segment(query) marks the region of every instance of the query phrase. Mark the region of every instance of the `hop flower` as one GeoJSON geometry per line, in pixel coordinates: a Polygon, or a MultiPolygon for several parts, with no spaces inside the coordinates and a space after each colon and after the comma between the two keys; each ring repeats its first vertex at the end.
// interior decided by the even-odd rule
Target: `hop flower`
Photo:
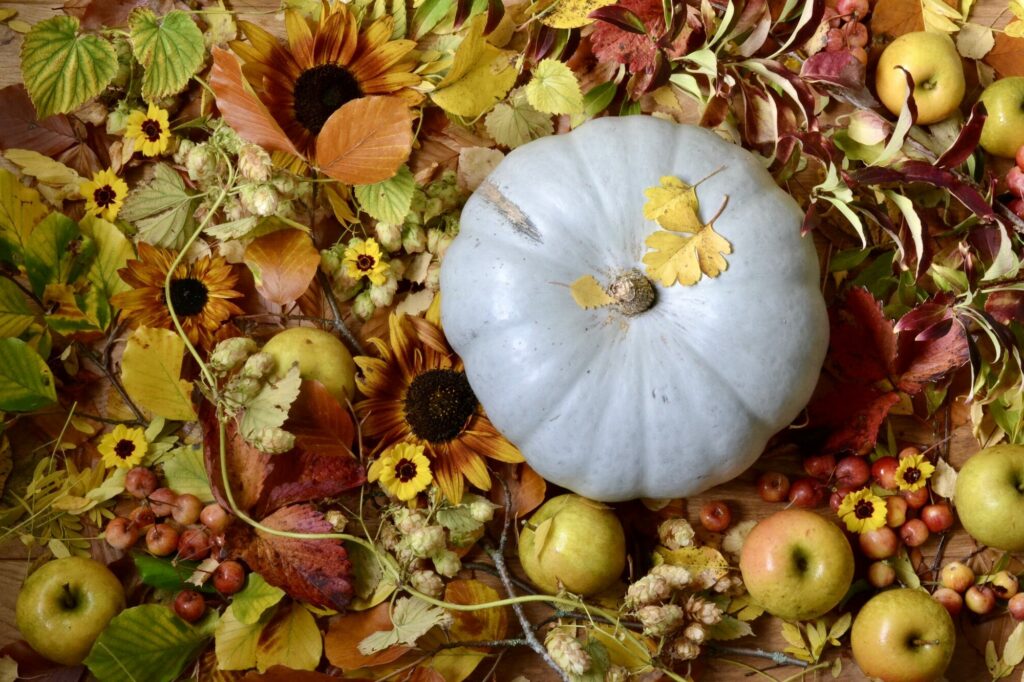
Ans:
{"type": "Polygon", "coordinates": [[[212,143],[230,154],[238,154],[243,144],[243,141],[232,128],[226,124],[222,124],[215,130],[210,139],[212,143]]]}
{"type": "Polygon", "coordinates": [[[670,655],[674,658],[685,661],[695,659],[700,653],[700,647],[692,641],[684,637],[680,637],[673,642],[670,648],[670,655]]]}
{"type": "Polygon", "coordinates": [[[243,143],[238,153],[238,169],[243,178],[256,182],[266,182],[271,178],[272,164],[270,156],[265,150],[257,145],[249,143],[243,143]]]}
{"type": "Polygon", "coordinates": [[[671,593],[671,588],[667,580],[663,576],[649,574],[639,579],[628,587],[625,600],[626,606],[639,606],[661,602],[668,598],[671,593]]]}
{"type": "Polygon", "coordinates": [[[443,527],[435,525],[436,526],[425,526],[415,529],[407,536],[409,547],[418,557],[425,558],[434,555],[445,548],[445,539],[443,527]]]}
{"type": "Polygon", "coordinates": [[[686,568],[667,564],[661,564],[651,569],[650,574],[664,579],[672,590],[682,590],[689,586],[692,580],[692,575],[686,568]]]}
{"type": "Polygon", "coordinates": [[[399,508],[394,515],[394,524],[401,533],[408,535],[412,533],[426,524],[426,518],[421,512],[405,508],[399,508]]]}
{"type": "Polygon", "coordinates": [[[453,237],[445,231],[434,228],[431,228],[427,234],[427,250],[439,258],[442,257],[453,240],[453,237]]]}
{"type": "Polygon", "coordinates": [[[692,545],[693,538],[695,534],[694,530],[687,520],[683,519],[670,519],[663,522],[659,525],[658,532],[661,543],[670,550],[678,549],[692,545]]]}
{"type": "Polygon", "coordinates": [[[591,664],[591,659],[577,639],[564,630],[555,629],[549,632],[545,640],[545,646],[550,656],[558,666],[571,675],[581,675],[589,669],[591,664]]]}
{"type": "Polygon", "coordinates": [[[738,576],[729,576],[727,575],[716,581],[712,587],[713,591],[717,593],[724,594],[734,595],[742,593],[743,589],[743,585],[742,578],[738,576]]]}
{"type": "Polygon", "coordinates": [[[493,520],[494,512],[498,506],[483,498],[478,496],[469,506],[469,511],[474,520],[483,523],[493,520]]]}
{"type": "Polygon", "coordinates": [[[342,511],[334,510],[329,510],[324,515],[325,520],[329,523],[336,532],[343,532],[349,520],[342,511]]]}
{"type": "Polygon", "coordinates": [[[379,540],[383,547],[389,551],[393,551],[397,550],[402,540],[402,536],[397,528],[392,523],[384,522],[380,525],[379,540]]]}
{"type": "Polygon", "coordinates": [[[429,570],[418,570],[411,573],[410,580],[413,588],[429,596],[437,598],[440,597],[444,589],[444,584],[441,578],[436,572],[429,570]]]}
{"type": "Polygon", "coordinates": [[[683,624],[685,620],[685,613],[681,607],[675,604],[667,604],[658,606],[653,605],[645,606],[637,610],[636,615],[644,627],[644,634],[659,637],[667,636],[678,630],[683,624]]]}
{"type": "Polygon", "coordinates": [[[189,149],[185,159],[185,166],[189,176],[194,181],[200,182],[211,179],[218,174],[219,166],[218,159],[215,151],[211,149],[209,145],[204,143],[195,146],[189,149]]]}
{"type": "Polygon", "coordinates": [[[281,454],[290,450],[294,447],[295,439],[294,435],[278,427],[271,427],[267,426],[254,432],[247,440],[256,448],[262,452],[269,454],[281,454]]]}
{"type": "Polygon", "coordinates": [[[276,369],[276,361],[274,357],[268,353],[263,352],[259,352],[250,356],[246,361],[241,373],[243,376],[258,379],[263,379],[276,369]]]}
{"type": "Polygon", "coordinates": [[[402,247],[408,253],[418,253],[422,252],[426,249],[427,239],[424,230],[419,226],[410,226],[402,231],[402,247]]]}
{"type": "Polygon", "coordinates": [[[611,665],[605,675],[604,682],[627,682],[630,676],[628,671],[625,667],[617,665],[611,665]]]}
{"type": "Polygon", "coordinates": [[[209,361],[209,365],[214,372],[224,374],[231,372],[235,369],[257,350],[257,345],[254,340],[246,337],[236,337],[222,341],[213,349],[209,361]]]}
{"type": "Polygon", "coordinates": [[[698,623],[691,623],[683,630],[683,637],[698,645],[703,643],[707,636],[707,631],[705,627],[698,623]]]}
{"type": "Polygon", "coordinates": [[[714,625],[722,620],[722,611],[717,605],[710,601],[694,595],[687,600],[686,607],[686,611],[692,620],[696,621],[705,625],[714,625]]]}
{"type": "Polygon", "coordinates": [[[398,251],[402,246],[402,230],[400,225],[378,222],[375,228],[375,234],[377,239],[383,248],[390,253],[398,251]]]}
{"type": "Polygon", "coordinates": [[[442,550],[431,557],[433,563],[436,571],[443,576],[451,578],[455,576],[461,569],[461,562],[458,556],[455,552],[448,550],[442,550]]]}
{"type": "Polygon", "coordinates": [[[174,163],[185,166],[189,152],[197,145],[190,140],[182,138],[179,141],[172,158],[173,158],[174,163]]]}
{"type": "Polygon", "coordinates": [[[379,285],[371,285],[368,291],[370,300],[375,306],[380,307],[390,305],[397,290],[398,284],[398,280],[394,272],[394,268],[390,268],[387,278],[383,284],[379,285]]]}
{"type": "Polygon", "coordinates": [[[272,186],[266,184],[256,185],[246,185],[242,187],[239,195],[243,206],[249,212],[258,216],[269,216],[275,213],[279,202],[277,193],[272,186]]]}
{"type": "Polygon", "coordinates": [[[355,297],[353,304],[352,312],[362,319],[365,320],[372,316],[377,307],[373,301],[369,290],[365,290],[355,297]]]}
{"type": "Polygon", "coordinates": [[[224,391],[224,400],[235,407],[241,407],[245,405],[255,397],[260,390],[262,383],[257,379],[240,375],[236,375],[227,384],[224,391]]]}

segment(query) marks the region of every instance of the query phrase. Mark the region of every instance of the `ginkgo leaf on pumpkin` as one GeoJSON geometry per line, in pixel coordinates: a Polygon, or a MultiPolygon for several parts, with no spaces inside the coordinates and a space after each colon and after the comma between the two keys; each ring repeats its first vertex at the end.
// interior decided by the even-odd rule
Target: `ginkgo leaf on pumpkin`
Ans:
{"type": "Polygon", "coordinates": [[[159,416],[173,420],[191,420],[197,418],[191,400],[192,383],[180,378],[185,344],[175,332],[165,329],[139,327],[129,338],[121,360],[122,383],[126,391],[135,402],[159,416]]]}
{"type": "Polygon", "coordinates": [[[676,177],[665,176],[660,179],[660,186],[645,189],[644,193],[648,200],[644,206],[643,212],[646,219],[656,221],[661,227],[671,231],[696,233],[703,227],[697,213],[699,206],[695,188],[676,177]]]}
{"type": "Polygon", "coordinates": [[[326,175],[348,184],[370,184],[380,182],[394,176],[409,157],[413,143],[412,113],[406,103],[398,97],[368,96],[353,100],[343,105],[328,118],[317,138],[316,161],[326,175]]]}
{"type": "Polygon", "coordinates": [[[551,114],[574,114],[583,111],[583,96],[576,76],[568,66],[555,59],[545,59],[534,68],[532,78],[525,88],[528,102],[538,111],[551,114]]]}
{"type": "Polygon", "coordinates": [[[602,307],[610,304],[614,300],[597,281],[592,275],[585,275],[574,281],[570,287],[570,291],[573,298],[577,305],[584,309],[589,309],[602,307]]]}

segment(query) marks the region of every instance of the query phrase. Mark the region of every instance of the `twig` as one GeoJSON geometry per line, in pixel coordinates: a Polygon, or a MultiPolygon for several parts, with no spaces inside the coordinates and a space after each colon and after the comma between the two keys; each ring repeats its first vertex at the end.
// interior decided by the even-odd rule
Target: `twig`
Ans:
{"type": "MultiPolygon", "coordinates": [[[[494,566],[480,562],[465,562],[461,565],[466,569],[483,572],[496,577],[500,577],[498,572],[494,566]]],[[[529,584],[510,575],[510,581],[522,591],[532,595],[537,593],[529,584]]]]}
{"type": "Polygon", "coordinates": [[[643,624],[625,621],[616,621],[602,616],[557,609],[554,614],[538,624],[534,629],[539,630],[542,626],[560,619],[567,618],[579,621],[593,622],[621,627],[641,632],[643,631],[643,624]]]}
{"type": "Polygon", "coordinates": [[[45,313],[47,308],[42,301],[32,290],[27,287],[13,275],[0,269],[0,275],[12,282],[16,286],[27,296],[45,313]]]}
{"type": "Polygon", "coordinates": [[[771,661],[777,665],[787,665],[806,668],[810,665],[806,662],[789,656],[781,652],[769,651],[758,648],[725,647],[714,645],[709,645],[708,648],[712,655],[721,655],[742,656],[766,659],[771,661]]]}
{"type": "Polygon", "coordinates": [[[436,647],[437,651],[456,648],[508,648],[524,646],[529,646],[529,642],[524,638],[508,638],[497,640],[482,640],[454,641],[442,643],[436,647]]]}
{"type": "Polygon", "coordinates": [[[335,332],[342,336],[356,355],[365,355],[366,353],[361,344],[348,328],[343,321],[339,306],[331,288],[331,284],[325,273],[321,270],[317,270],[317,276],[324,295],[331,309],[334,319],[328,322],[334,328],[335,332]]]}
{"type": "MultiPolygon", "coordinates": [[[[493,562],[506,591],[510,598],[515,598],[514,588],[507,567],[504,556],[512,516],[511,507],[512,499],[507,484],[503,479],[498,478],[504,493],[504,520],[498,548],[488,547],[487,552],[493,562]]],[[[537,653],[551,669],[555,671],[563,682],[570,682],[570,676],[553,659],[546,649],[537,638],[532,626],[525,614],[521,604],[513,602],[512,607],[520,623],[527,646],[537,653]]]]}
{"type": "Polygon", "coordinates": [[[133,413],[138,421],[144,424],[148,423],[143,413],[127,393],[120,381],[112,370],[97,357],[93,351],[83,344],[79,343],[79,347],[84,354],[95,364],[111,383],[117,391],[122,399],[133,413]]]}

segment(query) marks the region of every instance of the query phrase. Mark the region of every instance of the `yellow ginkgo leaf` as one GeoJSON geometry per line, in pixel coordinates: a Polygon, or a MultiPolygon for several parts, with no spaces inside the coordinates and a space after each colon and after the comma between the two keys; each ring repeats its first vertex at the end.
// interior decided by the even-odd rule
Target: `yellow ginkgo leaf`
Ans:
{"type": "Polygon", "coordinates": [[[602,307],[610,304],[614,300],[597,281],[593,276],[585,275],[576,280],[570,287],[571,294],[575,302],[583,309],[589,309],[602,307]]]}
{"type": "Polygon", "coordinates": [[[697,214],[699,206],[695,188],[676,177],[666,175],[660,179],[661,186],[649,188],[643,191],[648,200],[643,209],[645,218],[656,221],[663,228],[677,232],[685,232],[696,233],[701,230],[702,225],[697,214]]]}
{"type": "Polygon", "coordinates": [[[713,230],[713,226],[709,224],[692,234],[660,230],[650,235],[645,242],[653,251],[648,252],[643,259],[648,276],[656,279],[664,286],[671,286],[677,281],[681,284],[688,286],[698,283],[703,273],[709,277],[716,277],[727,268],[727,262],[723,255],[733,252],[730,243],[713,230]]]}

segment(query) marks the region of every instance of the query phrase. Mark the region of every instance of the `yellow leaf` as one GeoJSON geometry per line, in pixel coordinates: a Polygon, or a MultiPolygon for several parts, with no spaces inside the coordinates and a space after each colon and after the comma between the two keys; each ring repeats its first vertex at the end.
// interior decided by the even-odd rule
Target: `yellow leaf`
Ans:
{"type": "Polygon", "coordinates": [[[1006,35],[1015,38],[1024,38],[1024,19],[1015,19],[1008,24],[1004,29],[1006,35]]]}
{"type": "Polygon", "coordinates": [[[600,285],[595,278],[589,275],[585,275],[576,280],[570,287],[571,294],[577,305],[584,309],[589,309],[601,307],[612,303],[613,299],[600,285]]]}
{"type": "Polygon", "coordinates": [[[21,184],[15,175],[0,168],[0,255],[10,251],[20,252],[33,228],[47,213],[47,209],[42,203],[39,192],[21,184]]]}
{"type": "MultiPolygon", "coordinates": [[[[451,641],[472,641],[501,639],[506,635],[508,623],[508,607],[470,611],[450,611],[453,619],[449,634],[451,641]]],[[[436,653],[427,666],[442,675],[447,682],[460,682],[470,676],[474,670],[488,653],[468,648],[455,648],[436,653]]],[[[499,600],[500,596],[494,589],[476,580],[454,580],[446,587],[445,600],[451,603],[469,605],[499,600]]],[[[429,647],[429,641],[423,641],[422,646],[429,647]]]]}
{"type": "Polygon", "coordinates": [[[540,22],[553,28],[565,29],[582,27],[593,22],[587,15],[599,8],[614,4],[618,0],[561,0],[553,11],[543,17],[540,22]]]}
{"type": "Polygon", "coordinates": [[[727,262],[722,254],[732,253],[731,244],[714,231],[713,227],[710,223],[693,235],[684,235],[676,232],[658,231],[648,237],[645,242],[653,251],[647,253],[643,259],[648,275],[660,281],[663,286],[671,286],[677,281],[681,284],[688,286],[695,284],[700,280],[702,273],[710,277],[716,277],[727,268],[727,262]]]}
{"type": "Polygon", "coordinates": [[[797,625],[783,621],[781,628],[781,633],[784,639],[797,651],[803,652],[806,651],[806,647],[801,630],[797,625]]]}
{"type": "Polygon", "coordinates": [[[293,603],[290,608],[278,612],[274,617],[262,630],[256,652],[256,666],[260,673],[275,665],[281,665],[294,670],[314,670],[319,663],[323,652],[323,641],[320,631],[311,613],[297,603],[293,603]]]}
{"type": "Polygon", "coordinates": [[[588,629],[587,637],[601,643],[607,651],[611,663],[624,667],[631,673],[640,674],[652,670],[651,661],[657,653],[658,647],[656,641],[651,638],[635,633],[631,636],[621,630],[617,631],[615,626],[598,623],[592,623],[588,629]]]}
{"type": "Polygon", "coordinates": [[[1017,20],[1024,21],[1024,0],[1010,0],[1009,8],[1017,20]]]}
{"type": "Polygon", "coordinates": [[[656,556],[669,565],[685,567],[703,587],[709,587],[729,572],[729,563],[720,552],[710,547],[701,546],[699,547],[688,547],[672,550],[662,547],[656,548],[656,556]]]}
{"type": "Polygon", "coordinates": [[[123,386],[131,398],[141,406],[160,416],[170,420],[193,420],[197,417],[191,402],[192,382],[180,379],[184,347],[184,343],[175,332],[164,329],[139,327],[129,339],[122,358],[121,366],[123,386]]]}
{"type": "Polygon", "coordinates": [[[11,162],[19,167],[24,174],[36,178],[39,182],[58,187],[69,185],[77,188],[83,181],[80,175],[73,169],[51,158],[32,150],[20,149],[9,149],[4,152],[4,156],[11,162]]]}
{"type": "Polygon", "coordinates": [[[664,229],[680,232],[681,231],[695,233],[701,229],[701,222],[697,214],[699,205],[694,186],[689,185],[677,177],[667,176],[660,178],[661,186],[649,188],[643,191],[648,200],[644,207],[644,217],[649,220],[654,220],[664,229]]]}
{"type": "Polygon", "coordinates": [[[572,70],[565,64],[555,59],[545,59],[534,68],[532,77],[525,90],[528,102],[538,111],[549,114],[573,114],[583,112],[583,98],[578,80],[572,70]]]}
{"type": "Polygon", "coordinates": [[[435,103],[449,113],[469,118],[474,118],[486,112],[506,95],[513,85],[518,74],[513,64],[518,52],[501,50],[488,43],[482,36],[486,18],[483,14],[473,20],[466,36],[456,51],[452,67],[447,74],[437,85],[431,96],[435,103]]]}

